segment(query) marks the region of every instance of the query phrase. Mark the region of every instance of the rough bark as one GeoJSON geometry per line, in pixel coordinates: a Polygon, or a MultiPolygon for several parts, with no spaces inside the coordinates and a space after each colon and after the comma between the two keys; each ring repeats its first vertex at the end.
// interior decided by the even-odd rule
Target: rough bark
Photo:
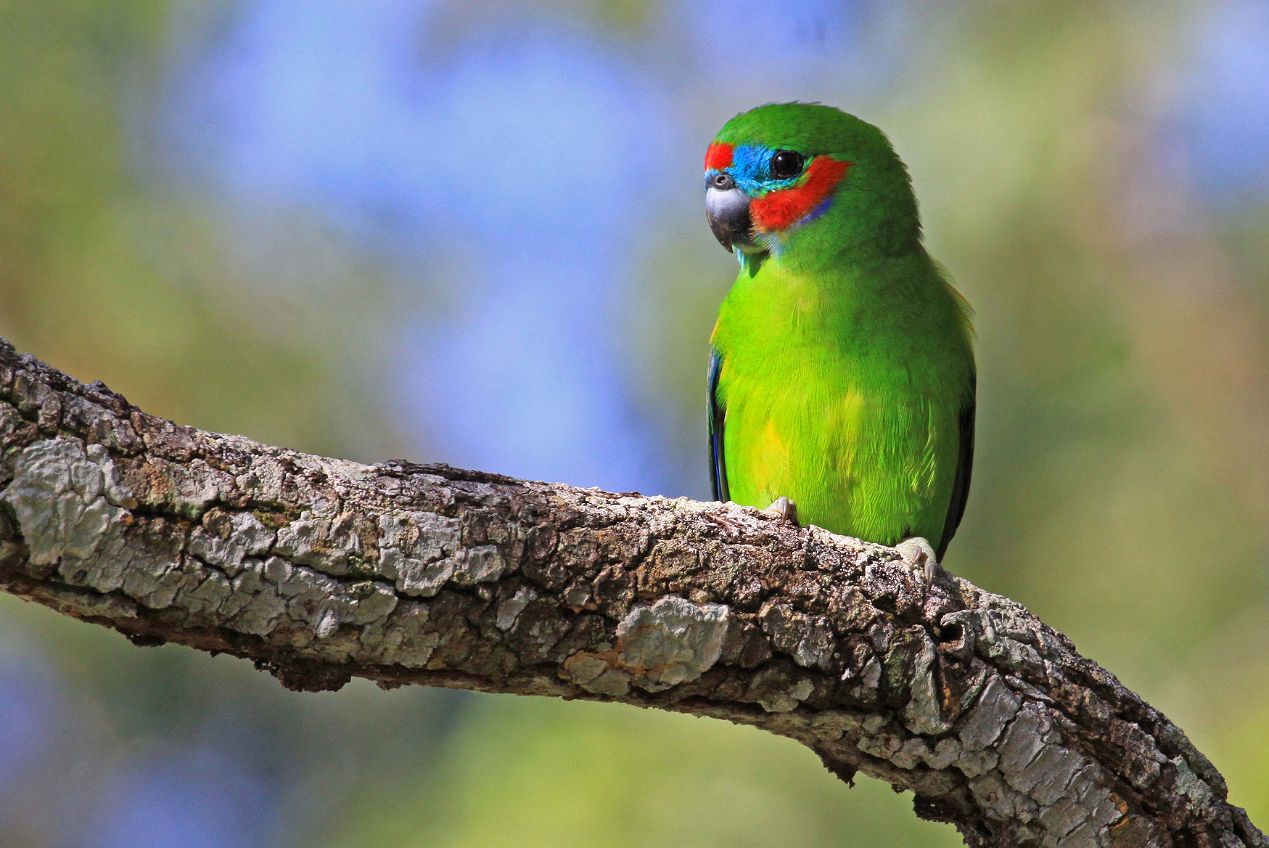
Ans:
{"type": "Polygon", "coordinates": [[[817,752],[831,772],[848,781],[858,770],[914,793],[917,815],[953,823],[973,846],[1266,845],[1265,838],[1226,797],[1226,782],[1177,727],[1017,603],[944,574],[930,588],[888,548],[786,524],[737,506],[585,490],[436,466],[392,462],[371,466],[313,456],[179,426],[145,414],[99,383],[86,387],[0,342],[0,586],[18,596],[117,630],[141,645],[171,642],[248,658],[296,690],[336,689],[355,675],[390,686],[412,683],[489,691],[616,701],[736,721],[793,738],[817,752]]]}

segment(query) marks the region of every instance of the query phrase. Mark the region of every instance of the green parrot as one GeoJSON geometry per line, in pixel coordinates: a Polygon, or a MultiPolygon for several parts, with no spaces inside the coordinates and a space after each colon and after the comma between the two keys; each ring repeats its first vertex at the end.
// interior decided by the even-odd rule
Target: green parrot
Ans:
{"type": "Polygon", "coordinates": [[[777,511],[792,520],[898,548],[930,580],[963,516],[969,486],[973,451],[976,377],[968,306],[923,247],[916,203],[907,170],[880,129],[837,109],[816,103],[768,104],[733,117],[721,130],[705,154],[706,217],[716,238],[739,258],[740,272],[723,303],[712,337],[708,375],[710,460],[714,498],[777,511]]]}

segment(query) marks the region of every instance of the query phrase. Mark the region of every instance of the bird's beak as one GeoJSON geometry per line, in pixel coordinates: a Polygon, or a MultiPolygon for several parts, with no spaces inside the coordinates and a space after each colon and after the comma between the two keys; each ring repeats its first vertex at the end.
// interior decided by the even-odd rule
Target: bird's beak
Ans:
{"type": "Polygon", "coordinates": [[[721,170],[707,178],[705,204],[708,223],[717,240],[730,252],[734,247],[747,253],[757,249],[753,241],[752,224],[749,212],[750,198],[736,184],[734,178],[721,170]]]}

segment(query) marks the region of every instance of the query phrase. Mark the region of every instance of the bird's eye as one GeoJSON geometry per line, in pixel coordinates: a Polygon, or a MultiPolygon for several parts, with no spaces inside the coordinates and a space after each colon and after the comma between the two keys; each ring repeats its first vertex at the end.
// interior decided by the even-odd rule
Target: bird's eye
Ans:
{"type": "Polygon", "coordinates": [[[773,179],[788,179],[796,176],[802,172],[806,158],[795,151],[782,149],[776,151],[771,160],[770,172],[773,179]]]}

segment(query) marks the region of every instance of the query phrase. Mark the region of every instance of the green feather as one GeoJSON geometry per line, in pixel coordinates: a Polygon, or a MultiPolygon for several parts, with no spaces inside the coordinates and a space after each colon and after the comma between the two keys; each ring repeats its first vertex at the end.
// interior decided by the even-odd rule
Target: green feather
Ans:
{"type": "Polygon", "coordinates": [[[917,211],[906,170],[879,129],[824,105],[782,104],[757,108],[728,122],[718,141],[798,150],[809,158],[825,153],[853,163],[824,214],[781,233],[778,247],[760,261],[748,261],[723,303],[711,343],[720,358],[713,393],[715,436],[721,439],[726,491],[735,502],[763,508],[782,495],[796,502],[800,521],[888,545],[914,535],[928,538],[942,555],[965,507],[973,440],[974,373],[968,308],[921,245],[917,211]]]}

